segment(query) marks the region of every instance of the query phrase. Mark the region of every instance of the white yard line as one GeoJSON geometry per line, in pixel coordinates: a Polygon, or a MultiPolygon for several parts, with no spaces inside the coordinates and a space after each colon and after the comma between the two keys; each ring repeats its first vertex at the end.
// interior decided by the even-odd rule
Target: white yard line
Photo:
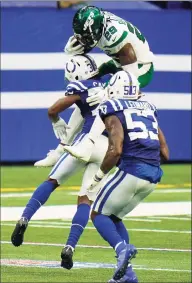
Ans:
{"type": "MultiPolygon", "coordinates": [[[[154,251],[158,251],[175,252],[191,252],[191,250],[189,249],[178,249],[160,248],[153,248],[149,247],[151,248],[136,248],[139,250],[154,251]]],[[[63,247],[64,245],[65,244],[51,243],[46,243],[24,242],[23,245],[41,246],[48,246],[59,247],[63,247]]],[[[111,247],[110,246],[90,245],[78,245],[76,246],[80,248],[84,248],[107,249],[111,249],[111,247]]],[[[0,241],[1,244],[11,244],[11,242],[9,241],[0,241]]]]}
{"type": "MultiPolygon", "coordinates": [[[[142,232],[146,232],[163,233],[174,233],[187,234],[191,234],[191,231],[181,230],[182,231],[176,230],[166,230],[152,229],[136,228],[132,228],[130,229],[126,229],[129,231],[142,232]]],[[[51,228],[64,229],[68,229],[72,227],[70,226],[64,226],[58,225],[60,226],[52,225],[43,225],[31,224],[30,227],[43,228],[51,228]]],[[[1,223],[2,226],[15,226],[15,224],[7,223],[1,223]]],[[[96,230],[95,227],[86,227],[87,230],[96,230]]]]}

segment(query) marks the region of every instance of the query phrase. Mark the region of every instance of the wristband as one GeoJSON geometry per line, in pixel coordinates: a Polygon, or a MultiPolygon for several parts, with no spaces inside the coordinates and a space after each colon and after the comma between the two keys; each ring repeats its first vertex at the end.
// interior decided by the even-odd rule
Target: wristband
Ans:
{"type": "Polygon", "coordinates": [[[99,169],[95,176],[96,181],[100,181],[105,175],[105,173],[102,173],[104,172],[100,169],[99,169]]]}

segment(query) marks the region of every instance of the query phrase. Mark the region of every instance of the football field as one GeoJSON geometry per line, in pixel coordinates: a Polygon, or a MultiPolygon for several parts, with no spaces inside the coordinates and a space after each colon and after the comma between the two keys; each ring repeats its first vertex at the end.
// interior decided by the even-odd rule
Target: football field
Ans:
{"type": "MultiPolygon", "coordinates": [[[[25,240],[23,245],[16,248],[9,241],[16,222],[36,186],[46,179],[50,170],[46,168],[36,168],[29,166],[17,167],[11,166],[1,168],[1,282],[107,282],[112,276],[116,261],[114,252],[99,235],[90,221],[84,232],[74,255],[74,268],[68,271],[60,267],[60,253],[68,235],[73,215],[75,211],[78,191],[81,181],[82,172],[78,173],[55,191],[44,207],[42,207],[32,219],[25,234],[25,240]]],[[[191,170],[190,165],[163,165],[164,174],[162,181],[151,195],[125,218],[125,223],[129,232],[130,242],[138,248],[138,255],[132,262],[140,282],[191,282],[191,170]]]]}

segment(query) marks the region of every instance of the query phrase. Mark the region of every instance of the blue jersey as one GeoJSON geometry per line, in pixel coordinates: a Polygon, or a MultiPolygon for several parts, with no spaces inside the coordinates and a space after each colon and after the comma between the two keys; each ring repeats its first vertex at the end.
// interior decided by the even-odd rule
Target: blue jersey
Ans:
{"type": "Polygon", "coordinates": [[[123,151],[118,166],[121,169],[139,177],[148,180],[152,182],[158,182],[162,176],[162,172],[159,168],[160,164],[160,146],[158,136],[158,131],[157,112],[155,106],[145,101],[135,101],[124,99],[112,99],[107,101],[100,105],[99,113],[102,119],[107,116],[114,115],[118,117],[123,127],[124,133],[123,151]],[[156,172],[155,173],[155,178],[151,177],[152,171],[156,172]],[[142,164],[142,166],[138,168],[138,164],[142,164]],[[156,175],[157,171],[159,173],[156,175]],[[151,170],[152,167],[154,170],[151,170]],[[145,175],[149,175],[148,177],[145,175]]]}
{"type": "Polygon", "coordinates": [[[81,114],[85,121],[82,130],[85,134],[89,132],[91,128],[97,113],[98,113],[98,105],[90,106],[89,105],[86,101],[86,99],[90,96],[97,94],[99,91],[103,90],[108,81],[109,81],[111,77],[110,73],[106,75],[99,78],[90,79],[83,81],[78,81],[72,82],[67,85],[66,91],[67,91],[66,95],[79,95],[81,100],[77,101],[76,104],[79,108],[81,112],[81,114]]]}

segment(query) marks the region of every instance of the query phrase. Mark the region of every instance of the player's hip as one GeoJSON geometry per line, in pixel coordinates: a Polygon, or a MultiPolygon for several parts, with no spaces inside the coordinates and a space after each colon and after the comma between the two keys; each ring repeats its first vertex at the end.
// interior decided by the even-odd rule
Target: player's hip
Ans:
{"type": "Polygon", "coordinates": [[[117,169],[115,173],[107,179],[105,186],[100,190],[93,205],[93,210],[107,215],[113,214],[117,216],[125,207],[129,207],[125,211],[127,212],[132,207],[132,209],[146,196],[154,190],[155,184],[132,175],[121,170],[117,169]]]}

